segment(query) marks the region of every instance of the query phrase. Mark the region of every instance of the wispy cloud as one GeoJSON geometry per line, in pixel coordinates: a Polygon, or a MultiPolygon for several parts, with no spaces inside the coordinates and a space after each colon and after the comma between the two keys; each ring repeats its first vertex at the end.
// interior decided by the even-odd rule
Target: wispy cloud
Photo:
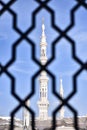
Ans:
{"type": "Polygon", "coordinates": [[[36,65],[32,64],[29,63],[25,60],[19,60],[15,63],[17,64],[13,66],[12,65],[11,70],[22,73],[26,74],[30,74],[35,73],[35,69],[36,71],[35,66],[36,65]],[[29,66],[27,65],[29,64],[29,66]],[[21,66],[22,64],[22,68],[21,66]],[[24,66],[23,67],[23,65],[24,65],[24,66]],[[25,66],[26,65],[28,66],[25,66]]]}
{"type": "Polygon", "coordinates": [[[68,69],[64,70],[65,71],[60,71],[59,74],[61,76],[72,76],[77,72],[80,67],[81,66],[77,66],[77,65],[73,63],[71,66],[67,66],[68,69]]]}
{"type": "Polygon", "coordinates": [[[78,30],[76,33],[75,35],[74,33],[74,36],[75,40],[76,40],[80,43],[85,43],[86,42],[87,44],[87,31],[82,31],[78,30]]]}
{"type": "Polygon", "coordinates": [[[83,42],[87,42],[87,31],[82,32],[80,31],[75,35],[75,39],[79,41],[80,43],[83,42]]]}
{"type": "Polygon", "coordinates": [[[0,96],[2,96],[2,92],[0,90],[0,96]]]}
{"type": "Polygon", "coordinates": [[[3,33],[4,34],[0,34],[0,40],[6,39],[5,40],[7,39],[7,35],[3,33]]]}
{"type": "Polygon", "coordinates": [[[84,80],[87,81],[87,74],[84,70],[83,72],[79,77],[80,80],[84,80]],[[85,72],[85,73],[84,74],[84,72],[85,72]]]}
{"type": "Polygon", "coordinates": [[[18,72],[26,74],[30,74],[31,71],[26,71],[22,69],[20,69],[14,66],[14,67],[11,68],[12,70],[18,72]]]}
{"type": "Polygon", "coordinates": [[[85,80],[87,81],[87,76],[84,76],[80,79],[85,80]]]}
{"type": "Polygon", "coordinates": [[[71,71],[59,72],[59,75],[62,76],[71,76],[76,72],[72,70],[71,71]]]}
{"type": "Polygon", "coordinates": [[[34,67],[35,67],[35,64],[30,64],[30,62],[25,60],[19,60],[15,63],[17,64],[21,64],[24,65],[22,64],[27,65],[29,64],[29,66],[34,67]]]}

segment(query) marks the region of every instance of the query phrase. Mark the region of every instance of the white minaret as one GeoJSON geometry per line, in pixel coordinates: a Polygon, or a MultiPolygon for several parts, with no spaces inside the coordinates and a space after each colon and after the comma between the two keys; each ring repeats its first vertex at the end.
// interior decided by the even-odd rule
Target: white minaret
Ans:
{"type": "MultiPolygon", "coordinates": [[[[60,95],[63,99],[64,95],[64,91],[62,82],[62,78],[60,78],[60,95]]],[[[60,118],[63,119],[64,117],[64,108],[63,106],[60,110],[60,118]]]]}
{"type": "MultiPolygon", "coordinates": [[[[23,122],[24,130],[29,130],[30,124],[30,116],[29,112],[25,107],[24,110],[23,119],[24,117],[23,121],[24,120],[23,122]]],[[[30,101],[28,101],[30,100],[26,101],[26,106],[28,106],[29,108],[30,104],[30,101]]]]}
{"type": "MultiPolygon", "coordinates": [[[[47,97],[48,99],[48,94],[47,96],[48,90],[48,77],[46,72],[44,71],[42,71],[40,75],[39,81],[40,83],[40,98],[38,102],[39,112],[39,119],[42,120],[47,120],[48,118],[48,109],[49,103],[47,97]]],[[[40,57],[40,61],[42,65],[45,65],[47,61],[46,48],[47,44],[46,41],[45,30],[45,26],[43,21],[42,26],[42,33],[40,47],[41,54],[40,57]]]]}
{"type": "Polygon", "coordinates": [[[45,29],[44,20],[43,18],[42,25],[42,33],[40,47],[40,52],[41,52],[40,56],[40,60],[42,65],[45,65],[47,61],[46,50],[47,45],[46,40],[45,29]]]}

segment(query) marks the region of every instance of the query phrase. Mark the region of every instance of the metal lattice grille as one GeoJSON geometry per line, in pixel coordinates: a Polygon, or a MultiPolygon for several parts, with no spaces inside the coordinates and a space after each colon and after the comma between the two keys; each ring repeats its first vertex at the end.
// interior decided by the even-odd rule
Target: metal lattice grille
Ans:
{"type": "Polygon", "coordinates": [[[19,104],[11,113],[11,123],[10,130],[13,130],[14,128],[14,116],[17,111],[19,111],[20,108],[24,106],[31,114],[32,118],[32,129],[34,130],[35,128],[35,112],[31,109],[26,106],[25,103],[27,100],[34,96],[35,92],[35,80],[42,70],[44,70],[49,74],[52,79],[52,92],[56,98],[60,100],[62,103],[61,105],[57,106],[53,113],[52,124],[52,129],[55,129],[56,125],[56,115],[57,113],[61,108],[64,105],[68,107],[70,111],[72,111],[74,115],[74,126],[76,130],[78,130],[79,129],[77,117],[78,116],[77,112],[74,108],[74,106],[72,106],[68,103],[71,98],[77,93],[77,78],[79,75],[83,70],[87,70],[87,61],[85,64],[76,54],[76,50],[75,41],[67,34],[75,25],[75,14],[77,11],[81,6],[87,9],[87,5],[85,0],[75,0],[77,1],[74,7],[71,9],[70,14],[70,24],[64,29],[66,30],[61,30],[61,28],[60,27],[56,25],[55,20],[55,10],[54,10],[48,6],[48,2],[49,4],[50,0],[43,1],[39,0],[35,0],[39,5],[33,12],[31,15],[31,23],[32,23],[31,27],[26,30],[28,31],[22,32],[22,30],[17,26],[18,18],[18,14],[13,11],[10,7],[17,1],[15,0],[11,0],[5,4],[3,0],[1,0],[0,3],[0,4],[2,7],[0,11],[0,15],[3,16],[3,14],[7,11],[11,15],[12,19],[12,28],[15,32],[19,34],[20,36],[14,43],[12,46],[11,51],[12,55],[10,60],[9,60],[4,67],[1,62],[0,65],[0,74],[1,76],[4,72],[8,78],[9,76],[9,78],[11,82],[11,94],[19,103],[19,104]],[[70,43],[72,55],[72,59],[76,62],[81,66],[79,70],[74,74],[72,78],[73,80],[73,89],[71,93],[66,97],[68,98],[62,99],[61,97],[56,91],[56,78],[47,68],[55,59],[55,48],[57,43],[63,38],[64,38],[70,43]],[[38,65],[40,69],[32,76],[31,81],[31,91],[26,97],[24,100],[22,100],[15,90],[16,85],[15,84],[15,79],[13,75],[8,71],[8,69],[16,60],[16,54],[17,48],[21,43],[23,40],[27,40],[26,41],[31,47],[31,51],[32,59],[34,62],[34,63],[38,65]],[[50,18],[51,23],[51,27],[59,34],[58,37],[55,38],[52,44],[51,54],[52,54],[51,58],[50,58],[46,64],[47,65],[42,65],[36,57],[36,46],[32,38],[31,40],[28,36],[36,27],[36,18],[37,14],[44,8],[51,16],[51,20],[50,18]]]}

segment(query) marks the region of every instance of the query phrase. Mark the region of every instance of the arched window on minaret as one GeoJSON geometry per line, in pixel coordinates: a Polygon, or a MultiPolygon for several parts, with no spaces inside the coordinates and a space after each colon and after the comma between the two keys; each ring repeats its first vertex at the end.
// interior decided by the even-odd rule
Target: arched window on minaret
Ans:
{"type": "Polygon", "coordinates": [[[46,56],[45,50],[43,48],[41,51],[41,56],[46,56]]]}

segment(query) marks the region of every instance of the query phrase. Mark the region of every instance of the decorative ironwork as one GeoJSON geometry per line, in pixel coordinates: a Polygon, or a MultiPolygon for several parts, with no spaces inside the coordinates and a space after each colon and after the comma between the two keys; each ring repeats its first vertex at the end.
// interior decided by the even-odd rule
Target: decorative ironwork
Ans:
{"type": "Polygon", "coordinates": [[[79,75],[83,70],[87,70],[87,62],[85,63],[84,64],[78,56],[77,58],[76,51],[75,41],[67,34],[75,25],[75,14],[80,7],[83,6],[86,10],[87,8],[87,2],[86,4],[85,0],[76,0],[77,2],[75,6],[71,9],[70,14],[70,23],[66,28],[65,30],[61,30],[61,28],[55,24],[55,11],[51,8],[48,6],[48,2],[50,2],[50,0],[40,1],[42,0],[34,0],[40,5],[32,12],[31,17],[32,15],[32,23],[31,27],[26,30],[28,31],[22,32],[22,31],[17,25],[18,20],[17,17],[17,13],[15,13],[10,7],[18,0],[9,0],[9,2],[5,3],[4,4],[3,0],[0,0],[0,4],[2,7],[0,11],[0,15],[2,15],[7,11],[11,15],[12,19],[12,26],[13,30],[19,34],[21,36],[13,43],[11,52],[12,54],[11,59],[7,62],[5,66],[3,66],[0,62],[0,75],[2,75],[4,73],[8,76],[11,82],[11,94],[17,101],[18,99],[19,104],[11,113],[11,123],[10,130],[13,130],[14,128],[14,116],[17,111],[22,107],[24,107],[31,113],[32,117],[32,129],[34,130],[35,128],[35,112],[32,110],[27,106],[26,106],[25,102],[33,96],[34,96],[35,92],[35,80],[42,70],[44,70],[49,74],[52,79],[52,93],[62,102],[61,105],[57,106],[53,113],[52,124],[52,129],[55,129],[56,125],[56,116],[57,112],[61,109],[61,107],[65,105],[66,106],[73,112],[74,116],[74,126],[76,130],[78,130],[79,129],[77,117],[78,115],[77,111],[74,108],[74,106],[72,106],[68,103],[71,98],[77,93],[77,78],[79,75]],[[72,56],[73,60],[79,64],[81,66],[79,70],[74,74],[72,78],[73,80],[73,89],[71,93],[66,97],[68,98],[62,99],[61,96],[56,91],[56,76],[53,75],[47,68],[51,62],[53,62],[55,59],[55,47],[62,38],[64,38],[69,42],[71,46],[72,56]],[[26,97],[24,100],[22,100],[15,90],[15,79],[13,75],[8,71],[8,69],[16,60],[16,52],[17,48],[21,43],[24,38],[28,44],[31,45],[32,51],[31,50],[32,59],[36,65],[37,64],[40,68],[39,71],[38,71],[33,75],[31,79],[32,83],[31,91],[26,97]],[[36,18],[37,14],[44,8],[51,16],[51,20],[50,18],[51,23],[51,27],[59,34],[54,40],[52,44],[51,52],[52,56],[51,57],[45,65],[42,65],[36,57],[36,47],[32,38],[31,40],[28,36],[35,28],[36,26],[36,18]]]}

